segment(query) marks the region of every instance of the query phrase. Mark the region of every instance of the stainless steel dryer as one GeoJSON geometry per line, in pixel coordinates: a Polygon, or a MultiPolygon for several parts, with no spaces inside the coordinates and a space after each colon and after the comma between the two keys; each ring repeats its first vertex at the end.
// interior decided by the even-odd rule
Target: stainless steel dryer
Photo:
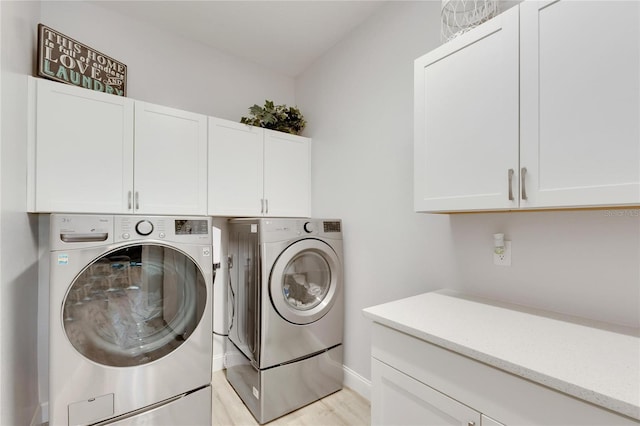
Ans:
{"type": "Polygon", "coordinates": [[[231,321],[225,357],[227,379],[259,422],[265,423],[341,389],[343,380],[342,349],[344,313],[341,222],[337,220],[265,218],[261,219],[235,219],[230,221],[229,232],[231,321]]]}
{"type": "Polygon", "coordinates": [[[50,378],[49,425],[119,424],[128,425],[211,425],[212,321],[212,292],[211,219],[204,217],[179,217],[52,214],[50,224],[50,378]]]}

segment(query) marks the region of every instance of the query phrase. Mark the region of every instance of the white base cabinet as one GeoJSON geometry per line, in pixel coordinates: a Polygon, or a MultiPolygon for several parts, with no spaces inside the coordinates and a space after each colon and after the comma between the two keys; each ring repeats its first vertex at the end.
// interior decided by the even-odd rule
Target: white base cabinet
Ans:
{"type": "Polygon", "coordinates": [[[640,1],[594,1],[549,0],[543,1],[525,1],[496,17],[415,60],[414,203],[415,211],[444,212],[640,205],[640,1]]]}
{"type": "Polygon", "coordinates": [[[28,200],[27,210],[33,212],[176,214],[194,215],[207,214],[207,122],[205,116],[41,79],[30,78],[30,102],[28,200]]]}
{"type": "Polygon", "coordinates": [[[209,182],[208,213],[215,216],[248,217],[266,216],[275,217],[310,217],[310,168],[311,140],[304,137],[269,130],[217,118],[209,118],[209,182]]]}
{"type": "Polygon", "coordinates": [[[450,425],[473,426],[535,425],[578,426],[591,425],[608,426],[640,424],[636,421],[474,360],[380,324],[374,322],[372,336],[372,388],[371,411],[373,425],[450,425]]]}
{"type": "MultiPolygon", "coordinates": [[[[372,390],[372,425],[408,425],[450,425],[455,426],[464,425],[472,426],[481,424],[481,413],[474,410],[374,358],[372,362],[372,381],[375,385],[372,390]]],[[[500,424],[496,422],[492,424],[500,424]]]]}

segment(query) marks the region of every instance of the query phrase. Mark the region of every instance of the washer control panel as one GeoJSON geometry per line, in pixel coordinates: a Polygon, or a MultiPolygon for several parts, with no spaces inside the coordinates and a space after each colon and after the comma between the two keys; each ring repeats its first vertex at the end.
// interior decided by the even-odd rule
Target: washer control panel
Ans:
{"type": "Polygon", "coordinates": [[[211,238],[211,219],[203,217],[188,217],[138,216],[114,216],[114,234],[116,241],[131,241],[143,239],[148,240],[150,239],[164,241],[197,243],[198,244],[210,244],[211,238]]]}

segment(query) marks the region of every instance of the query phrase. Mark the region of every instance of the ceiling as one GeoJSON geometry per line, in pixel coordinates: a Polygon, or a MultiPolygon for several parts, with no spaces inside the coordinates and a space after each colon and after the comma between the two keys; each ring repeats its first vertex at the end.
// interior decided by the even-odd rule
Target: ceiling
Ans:
{"type": "Polygon", "coordinates": [[[323,0],[255,1],[201,1],[179,0],[175,1],[96,1],[98,5],[145,22],[188,39],[194,40],[241,58],[251,61],[283,74],[294,77],[303,71],[325,52],[380,8],[385,2],[380,0],[374,1],[323,0]]]}

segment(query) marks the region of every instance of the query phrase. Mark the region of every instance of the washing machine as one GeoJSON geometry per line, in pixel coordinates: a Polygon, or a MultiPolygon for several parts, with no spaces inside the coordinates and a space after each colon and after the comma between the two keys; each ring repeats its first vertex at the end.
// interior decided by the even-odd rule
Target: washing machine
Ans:
{"type": "Polygon", "coordinates": [[[115,424],[120,425],[211,425],[212,327],[212,256],[211,219],[204,217],[163,217],[157,216],[52,214],[50,218],[50,282],[49,425],[115,424]]]}
{"type": "Polygon", "coordinates": [[[226,377],[259,423],[265,423],[341,389],[343,381],[343,336],[344,306],[342,236],[340,220],[313,219],[260,218],[256,219],[232,219],[229,224],[229,311],[231,315],[228,339],[225,352],[226,377]]]}

